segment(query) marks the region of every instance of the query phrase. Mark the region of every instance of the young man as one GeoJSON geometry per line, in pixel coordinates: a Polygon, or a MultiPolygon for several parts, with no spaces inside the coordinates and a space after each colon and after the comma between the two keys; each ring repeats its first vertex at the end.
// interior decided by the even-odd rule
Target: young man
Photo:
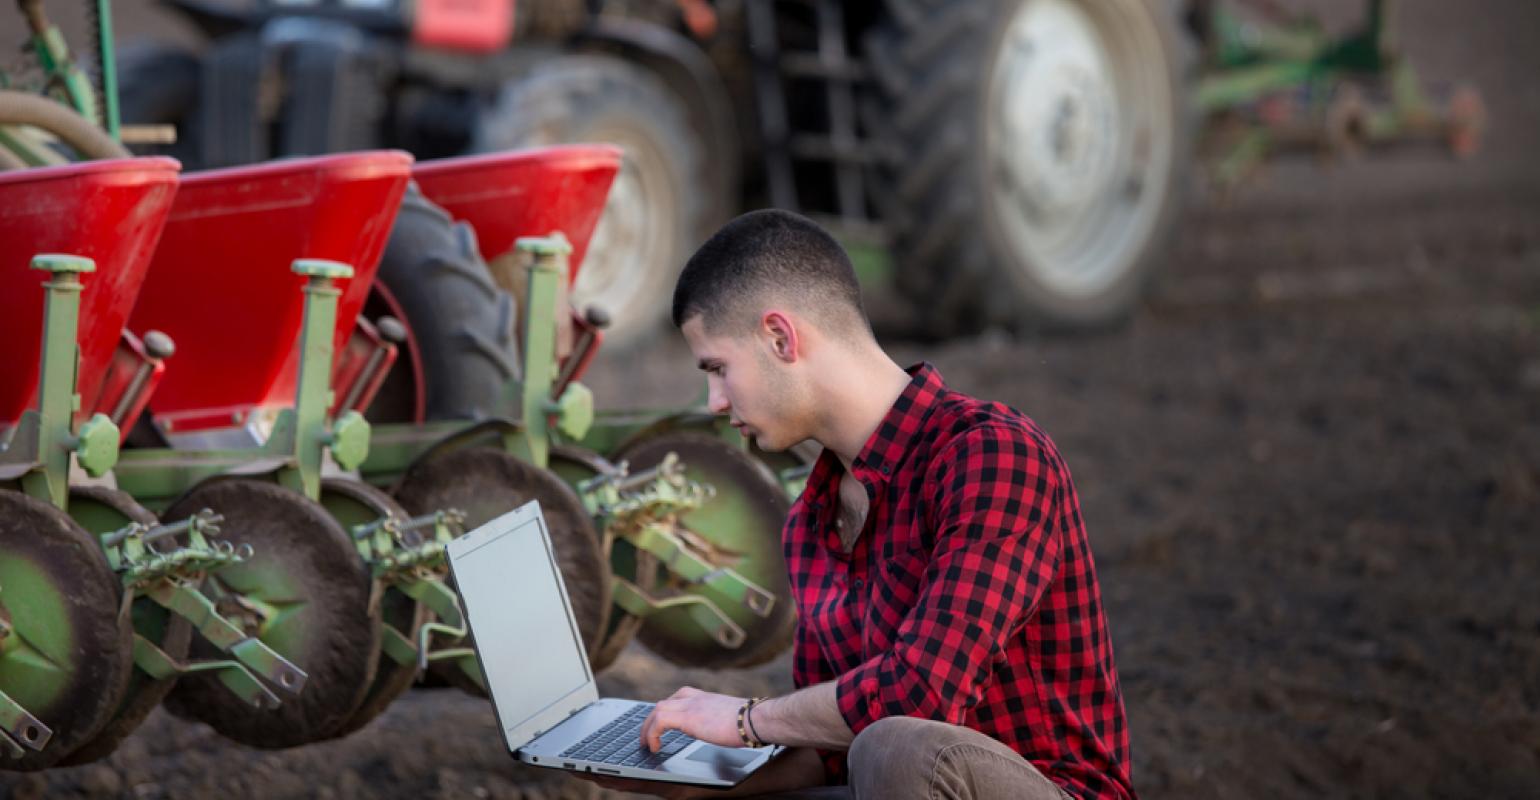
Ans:
{"type": "MultiPolygon", "coordinates": [[[[794,656],[795,693],[758,702],[685,688],[658,704],[641,731],[648,748],[657,749],[662,733],[673,728],[717,745],[779,744],[794,748],[731,793],[793,797],[920,798],[1132,798],[1128,730],[1095,570],[1070,473],[1049,437],[1031,420],[1009,407],[952,392],[928,363],[903,370],[884,353],[871,332],[850,261],[836,241],[812,221],[775,209],[744,215],[725,226],[692,257],[676,284],[672,314],[708,379],[710,406],[765,450],[778,451],[810,438],[825,448],[786,524],[782,538],[799,617],[794,656]]],[[[618,788],[680,797],[726,795],[658,784],[609,782],[618,788]]]]}

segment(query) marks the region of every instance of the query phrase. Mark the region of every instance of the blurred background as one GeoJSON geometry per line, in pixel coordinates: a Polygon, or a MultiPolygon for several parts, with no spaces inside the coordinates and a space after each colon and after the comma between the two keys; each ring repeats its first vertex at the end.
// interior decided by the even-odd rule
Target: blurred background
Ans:
{"type": "MultiPolygon", "coordinates": [[[[661,318],[680,261],[722,220],[764,204],[797,208],[830,225],[856,256],[881,339],[900,362],[931,361],[955,389],[1020,408],[1051,432],[1073,471],[1096,555],[1132,732],[1135,786],[1144,797],[1534,797],[1540,794],[1540,308],[1540,102],[1540,6],[1524,0],[1398,2],[1389,29],[1401,61],[1355,62],[1369,4],[1295,0],[1147,5],[1120,24],[1062,10],[1076,3],[974,3],[871,3],[518,2],[510,43],[453,29],[440,40],[367,48],[368,35],[392,42],[391,3],[368,6],[378,23],[339,14],[284,29],[260,3],[246,17],[134,0],[113,5],[126,123],[177,123],[179,143],[142,148],[208,167],[330,149],[402,146],[425,158],[566,141],[615,140],[628,154],[573,294],[578,303],[605,306],[616,318],[587,382],[602,407],[686,405],[701,391],[692,358],[661,318]],[[272,40],[320,43],[352,60],[347,77],[303,100],[264,87],[241,56],[272,40]],[[1288,67],[1317,57],[1334,41],[1348,77],[1304,81],[1288,67]],[[1025,54],[981,65],[965,55],[998,34],[1025,54]],[[645,24],[672,36],[650,51],[645,24]],[[210,57],[230,65],[211,89],[210,57]],[[659,55],[688,45],[699,59],[659,55]]],[[[350,738],[281,752],[248,750],[159,710],[107,761],[0,780],[11,797],[593,797],[591,786],[517,766],[505,755],[487,702],[445,689],[416,689],[350,738]]],[[[747,695],[790,690],[788,656],[752,670],[681,670],[634,643],[599,680],[603,691],[655,699],[684,684],[747,695]]],[[[48,7],[73,42],[87,42],[82,15],[48,7]]],[[[23,33],[3,16],[1,60],[17,52],[23,33]]]]}

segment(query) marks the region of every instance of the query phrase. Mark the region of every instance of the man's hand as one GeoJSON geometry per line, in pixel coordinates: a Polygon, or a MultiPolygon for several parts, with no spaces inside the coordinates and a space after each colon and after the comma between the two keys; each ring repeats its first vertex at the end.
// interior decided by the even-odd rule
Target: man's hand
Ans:
{"type": "Polygon", "coordinates": [[[650,752],[656,752],[661,746],[661,737],[667,730],[678,730],[698,740],[727,747],[741,747],[743,743],[737,728],[737,712],[747,699],[711,693],[688,687],[684,687],[656,705],[641,727],[641,743],[650,752]]]}

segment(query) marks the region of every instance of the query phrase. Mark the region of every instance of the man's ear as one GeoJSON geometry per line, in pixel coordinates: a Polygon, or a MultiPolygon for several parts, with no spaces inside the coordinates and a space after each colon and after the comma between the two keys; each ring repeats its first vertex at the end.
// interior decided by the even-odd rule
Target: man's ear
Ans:
{"type": "Polygon", "coordinates": [[[790,317],[783,312],[771,310],[765,313],[761,321],[761,330],[767,338],[769,346],[774,357],[787,363],[795,362],[800,356],[800,344],[796,328],[790,317]]]}

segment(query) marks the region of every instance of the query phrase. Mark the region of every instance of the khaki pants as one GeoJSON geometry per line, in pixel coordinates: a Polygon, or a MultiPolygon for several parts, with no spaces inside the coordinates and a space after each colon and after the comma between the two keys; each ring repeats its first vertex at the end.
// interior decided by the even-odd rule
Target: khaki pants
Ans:
{"type": "Polygon", "coordinates": [[[975,800],[1072,800],[1069,795],[1041,774],[1028,760],[998,741],[970,729],[941,722],[893,716],[879,721],[862,731],[853,741],[849,754],[850,786],[818,788],[765,796],[765,800],[975,800]]]}

